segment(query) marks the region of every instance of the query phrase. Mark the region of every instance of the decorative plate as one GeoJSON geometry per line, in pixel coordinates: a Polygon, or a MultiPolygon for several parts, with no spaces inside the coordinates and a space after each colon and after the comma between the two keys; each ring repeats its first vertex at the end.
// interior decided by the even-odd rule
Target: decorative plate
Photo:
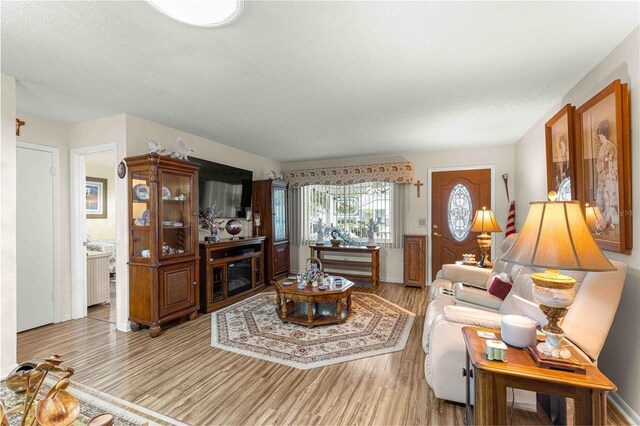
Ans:
{"type": "Polygon", "coordinates": [[[126,165],[123,159],[118,165],[117,168],[117,174],[121,179],[125,177],[126,175],[126,165]]]}
{"type": "Polygon", "coordinates": [[[163,186],[162,189],[162,198],[166,200],[172,198],[172,194],[170,190],[165,186],[163,186]]]}
{"type": "Polygon", "coordinates": [[[293,282],[287,281],[285,282],[283,282],[283,286],[290,286],[294,283],[293,282]]]}
{"type": "Polygon", "coordinates": [[[150,219],[150,210],[148,209],[144,211],[141,217],[141,221],[144,226],[147,226],[151,223],[149,223],[150,219]]]}
{"type": "Polygon", "coordinates": [[[137,199],[140,200],[148,200],[149,198],[149,187],[145,184],[138,184],[133,187],[133,192],[137,199]]]}

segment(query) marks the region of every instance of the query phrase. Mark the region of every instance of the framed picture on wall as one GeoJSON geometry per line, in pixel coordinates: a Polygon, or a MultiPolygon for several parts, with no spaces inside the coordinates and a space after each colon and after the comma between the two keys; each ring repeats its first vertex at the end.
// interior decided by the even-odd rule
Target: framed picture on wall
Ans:
{"type": "Polygon", "coordinates": [[[86,200],[85,207],[87,219],[102,219],[107,218],[107,179],[91,177],[86,177],[86,200]]]}
{"type": "Polygon", "coordinates": [[[576,126],[577,148],[578,199],[584,203],[597,207],[601,215],[591,228],[593,237],[602,249],[624,253],[629,252],[632,247],[631,183],[629,101],[627,84],[621,84],[620,80],[616,80],[576,110],[576,126]]]}
{"type": "Polygon", "coordinates": [[[575,157],[575,144],[574,117],[575,107],[568,103],[550,119],[545,125],[546,150],[548,191],[555,191],[558,195],[558,199],[564,201],[568,201],[576,198],[576,184],[574,159],[575,157]]]}

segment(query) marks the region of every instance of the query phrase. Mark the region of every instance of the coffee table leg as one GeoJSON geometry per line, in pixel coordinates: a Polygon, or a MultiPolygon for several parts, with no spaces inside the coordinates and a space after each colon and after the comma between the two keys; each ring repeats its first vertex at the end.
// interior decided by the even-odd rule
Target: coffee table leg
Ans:
{"type": "Polygon", "coordinates": [[[276,306],[277,308],[281,308],[281,299],[280,292],[278,291],[276,291],[277,299],[276,306]]]}
{"type": "Polygon", "coordinates": [[[338,299],[336,303],[337,303],[336,308],[336,316],[338,320],[341,320],[342,318],[342,299],[338,299]]]}
{"type": "Polygon", "coordinates": [[[347,315],[351,310],[351,304],[352,300],[351,298],[351,294],[349,294],[347,298],[347,315]]]}
{"type": "Polygon", "coordinates": [[[306,303],[308,303],[308,322],[310,325],[313,321],[313,302],[314,301],[310,300],[306,303]]]}
{"type": "Polygon", "coordinates": [[[281,311],[282,313],[282,317],[285,318],[287,317],[287,301],[286,297],[283,297],[282,300],[282,307],[281,311]]]}

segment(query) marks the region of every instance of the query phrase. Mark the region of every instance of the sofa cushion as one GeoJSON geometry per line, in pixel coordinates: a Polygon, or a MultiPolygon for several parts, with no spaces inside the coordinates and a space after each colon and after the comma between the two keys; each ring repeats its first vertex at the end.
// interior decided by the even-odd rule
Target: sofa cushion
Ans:
{"type": "Polygon", "coordinates": [[[463,283],[455,283],[455,295],[456,299],[474,305],[478,305],[492,309],[498,309],[503,300],[490,294],[485,290],[467,286],[463,283]]]}

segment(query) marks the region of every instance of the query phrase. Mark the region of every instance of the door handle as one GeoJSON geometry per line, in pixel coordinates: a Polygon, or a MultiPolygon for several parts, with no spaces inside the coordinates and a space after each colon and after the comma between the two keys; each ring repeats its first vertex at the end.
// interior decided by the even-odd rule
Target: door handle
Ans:
{"type": "Polygon", "coordinates": [[[193,281],[192,285],[193,283],[193,286],[197,286],[197,281],[193,281]]]}
{"type": "Polygon", "coordinates": [[[441,234],[437,232],[433,232],[433,236],[437,237],[441,237],[442,236],[441,234]]]}

